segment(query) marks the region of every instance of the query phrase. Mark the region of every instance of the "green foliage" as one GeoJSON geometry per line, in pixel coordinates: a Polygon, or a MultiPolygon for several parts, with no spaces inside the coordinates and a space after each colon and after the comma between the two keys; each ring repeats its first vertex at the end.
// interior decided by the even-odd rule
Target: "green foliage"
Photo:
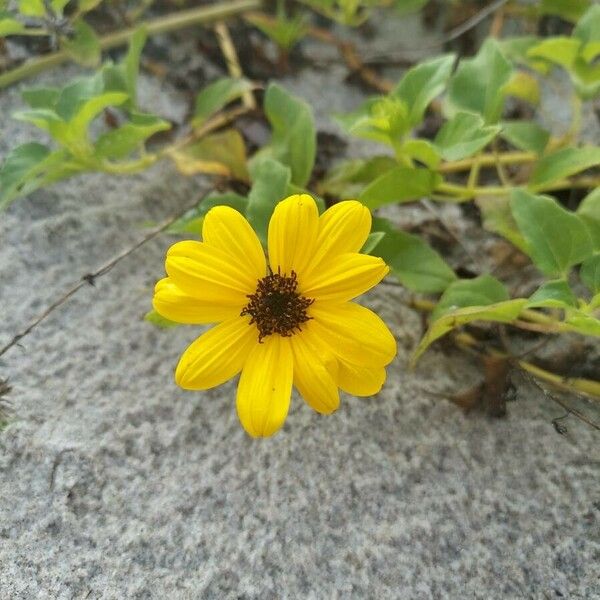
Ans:
{"type": "Polygon", "coordinates": [[[262,242],[266,247],[268,224],[276,204],[287,195],[292,176],[290,168],[271,158],[266,157],[251,166],[251,177],[253,184],[249,194],[246,215],[249,221],[257,232],[262,242]]]}
{"type": "Polygon", "coordinates": [[[422,168],[414,168],[396,167],[377,178],[360,193],[359,200],[372,210],[389,203],[413,201],[431,194],[442,179],[440,175],[430,170],[422,168]]]}
{"type": "Polygon", "coordinates": [[[564,148],[543,157],[537,164],[531,176],[529,183],[530,188],[536,190],[554,183],[568,177],[595,166],[600,165],[600,148],[589,146],[578,148],[564,148]]]}
{"type": "Polygon", "coordinates": [[[441,297],[433,312],[431,325],[419,344],[413,355],[412,359],[413,365],[422,354],[433,342],[453,329],[474,321],[487,321],[508,323],[517,318],[527,303],[526,299],[518,299],[510,300],[506,288],[500,281],[489,275],[483,275],[474,279],[464,280],[458,280],[450,284],[441,297]]]}
{"type": "Polygon", "coordinates": [[[228,77],[219,79],[205,87],[196,97],[194,117],[192,122],[195,127],[201,126],[210,117],[230,103],[238,99],[248,92],[252,90],[252,84],[247,80],[243,78],[233,78],[228,77]]]}
{"type": "Polygon", "coordinates": [[[442,93],[449,78],[456,58],[454,54],[449,54],[425,61],[408,70],[396,87],[392,90],[391,95],[401,100],[408,108],[407,120],[409,126],[414,127],[423,121],[425,110],[434,99],[442,93]]]}
{"type": "Polygon", "coordinates": [[[533,122],[521,121],[503,121],[501,124],[501,130],[500,135],[518,149],[533,152],[539,155],[543,154],[546,148],[550,138],[550,133],[539,125],[533,122]]]}
{"type": "Polygon", "coordinates": [[[506,301],[509,297],[506,287],[497,279],[486,274],[472,279],[462,279],[452,282],[445,290],[432,313],[432,321],[437,319],[442,315],[460,308],[476,306],[485,306],[506,301]]]}
{"type": "Polygon", "coordinates": [[[600,254],[595,254],[586,259],[581,266],[580,275],[582,281],[588,288],[594,296],[600,294],[600,254]]]}
{"type": "Polygon", "coordinates": [[[267,36],[281,49],[288,52],[306,35],[308,28],[306,21],[303,15],[299,14],[294,17],[288,17],[283,9],[283,5],[279,3],[279,8],[276,18],[272,18],[262,14],[258,13],[247,15],[246,19],[267,36]]]}
{"type": "Polygon", "coordinates": [[[84,20],[80,19],[73,24],[74,32],[73,37],[67,38],[63,41],[62,46],[63,50],[69,55],[72,60],[84,66],[93,67],[99,64],[101,56],[100,44],[97,36],[93,29],[84,20]]]}
{"type": "Polygon", "coordinates": [[[393,273],[403,285],[416,292],[427,293],[434,293],[443,291],[456,279],[456,275],[435,250],[434,250],[419,236],[404,232],[393,227],[391,223],[385,219],[375,218],[373,224],[373,231],[385,233],[375,246],[369,250],[370,254],[381,257],[390,267],[393,273]]]}
{"type": "Polygon", "coordinates": [[[478,113],[487,124],[494,124],[498,122],[502,114],[505,95],[505,87],[509,81],[513,72],[513,67],[504,55],[500,45],[494,38],[488,38],[484,43],[475,58],[462,60],[450,80],[448,90],[448,105],[452,113],[460,110],[478,113]]]}
{"type": "Polygon", "coordinates": [[[577,209],[577,214],[587,227],[593,242],[595,251],[600,251],[600,188],[597,188],[584,198],[577,209]]]}
{"type": "Polygon", "coordinates": [[[395,160],[387,156],[377,156],[370,159],[358,159],[341,162],[330,170],[321,182],[320,187],[320,192],[339,198],[350,199],[358,197],[367,184],[394,168],[397,164],[395,160]]]}
{"type": "MultiPolygon", "coordinates": [[[[582,99],[589,100],[597,97],[600,92],[600,67],[596,59],[600,53],[600,5],[594,4],[582,15],[571,37],[559,36],[543,40],[528,49],[527,56],[549,64],[564,68],[571,78],[577,92],[582,99]]],[[[575,11],[572,16],[581,12],[581,7],[571,6],[575,11]]]]}
{"type": "Polygon", "coordinates": [[[24,90],[23,97],[31,109],[18,112],[14,117],[32,124],[48,133],[57,145],[55,149],[35,143],[28,143],[13,150],[6,159],[0,172],[0,208],[5,207],[16,198],[40,187],[79,173],[89,171],[102,171],[111,173],[134,172],[144,168],[156,160],[156,156],[147,154],[144,147],[145,141],[156,133],[170,128],[170,124],[156,116],[140,113],[135,108],[135,94],[137,75],[137,63],[145,38],[145,31],[138,31],[133,35],[130,49],[122,64],[108,64],[94,75],[75,80],[62,88],[41,88],[24,90]],[[109,107],[119,108],[123,123],[116,128],[103,131],[94,137],[90,133],[90,125],[109,107]]]}
{"type": "Polygon", "coordinates": [[[541,3],[540,10],[541,14],[557,15],[568,21],[575,22],[580,18],[591,4],[591,0],[542,0],[541,3]]]}
{"type": "Polygon", "coordinates": [[[585,225],[578,215],[563,208],[552,197],[536,195],[524,190],[514,190],[511,200],[511,211],[526,242],[526,251],[538,268],[548,276],[566,277],[570,268],[586,259],[593,251],[592,239],[585,225]]]}
{"type": "Polygon", "coordinates": [[[264,110],[272,128],[272,136],[270,142],[256,154],[254,160],[259,161],[267,157],[274,159],[289,167],[291,171],[291,182],[299,186],[304,186],[308,183],[314,165],[316,153],[316,131],[312,111],[308,104],[302,100],[289,94],[284,88],[272,82],[265,91],[264,110]]]}
{"type": "Polygon", "coordinates": [[[541,307],[556,308],[577,307],[578,303],[576,298],[568,283],[563,279],[547,281],[530,297],[526,306],[529,308],[539,308],[541,307]]]}
{"type": "Polygon", "coordinates": [[[496,136],[502,127],[496,126],[485,126],[482,117],[474,113],[458,112],[442,126],[435,139],[435,144],[445,160],[459,160],[474,155],[490,143],[496,136]]]}

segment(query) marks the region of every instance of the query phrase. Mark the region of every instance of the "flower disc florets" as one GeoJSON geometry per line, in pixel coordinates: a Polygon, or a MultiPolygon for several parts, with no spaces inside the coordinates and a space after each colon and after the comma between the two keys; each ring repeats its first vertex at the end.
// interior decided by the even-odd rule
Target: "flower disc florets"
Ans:
{"type": "Polygon", "coordinates": [[[290,276],[282,275],[278,270],[278,273],[270,273],[258,281],[255,293],[247,296],[250,300],[241,312],[241,316],[248,315],[252,317],[250,323],[255,323],[259,331],[259,343],[266,337],[274,333],[288,338],[296,331],[300,331],[300,325],[310,319],[306,312],[307,309],[315,300],[304,297],[297,292],[297,274],[292,270],[290,276]]]}

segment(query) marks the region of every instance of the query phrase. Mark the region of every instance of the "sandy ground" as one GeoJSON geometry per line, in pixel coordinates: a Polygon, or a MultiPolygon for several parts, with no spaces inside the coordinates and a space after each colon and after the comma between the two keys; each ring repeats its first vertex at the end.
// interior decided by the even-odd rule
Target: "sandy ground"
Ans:
{"type": "MultiPolygon", "coordinates": [[[[252,440],[241,430],[234,409],[234,381],[206,394],[181,391],[173,384],[172,371],[184,347],[199,333],[193,326],[160,332],[142,320],[171,238],[164,236],[148,244],[76,296],[0,360],[0,376],[11,378],[14,417],[0,437],[0,599],[159,598],[600,598],[600,504],[598,435],[572,418],[566,436],[557,435],[550,421],[563,413],[536,388],[517,377],[517,397],[504,420],[462,414],[449,403],[426,396],[424,389],[457,389],[475,381],[479,373],[468,358],[436,348],[425,355],[416,374],[406,371],[407,358],[420,334],[420,316],[403,306],[393,288],[381,287],[364,301],[386,319],[398,339],[399,351],[382,394],[373,399],[344,398],[337,414],[321,418],[295,397],[285,428],[271,440],[252,440]]],[[[94,174],[65,182],[19,201],[0,217],[0,345],[73,283],[144,235],[143,222],[166,218],[188,204],[208,186],[206,179],[184,179],[163,163],[140,176],[116,179],[94,174]]],[[[320,74],[306,72],[288,79],[285,84],[317,104],[319,125],[325,127],[327,111],[351,108],[361,99],[358,90],[342,85],[345,70],[334,66],[320,74]]],[[[31,129],[8,118],[20,105],[17,87],[0,97],[0,154],[34,135],[31,129]]],[[[75,72],[67,67],[42,76],[37,82],[61,82],[75,72]]],[[[167,89],[165,110],[177,110],[183,99],[167,89]]],[[[143,100],[154,103],[159,89],[146,80],[143,100]]]]}

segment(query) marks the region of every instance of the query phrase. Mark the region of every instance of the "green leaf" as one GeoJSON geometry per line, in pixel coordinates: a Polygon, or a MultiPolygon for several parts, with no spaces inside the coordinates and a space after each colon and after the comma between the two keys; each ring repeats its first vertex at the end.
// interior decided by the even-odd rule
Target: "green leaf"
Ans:
{"type": "Polygon", "coordinates": [[[291,182],[302,187],[308,183],[314,164],[316,153],[316,132],[311,108],[306,102],[289,94],[284,88],[275,83],[271,83],[267,88],[264,101],[264,110],[272,128],[272,137],[268,145],[259,151],[255,156],[261,158],[268,157],[290,167],[291,173],[291,182]]]}
{"type": "Polygon", "coordinates": [[[46,14],[46,10],[44,5],[43,0],[18,0],[19,13],[25,16],[36,17],[44,17],[46,14]]]}
{"type": "Polygon", "coordinates": [[[412,159],[420,162],[430,169],[436,169],[439,165],[441,161],[441,157],[438,149],[428,140],[416,138],[405,141],[401,148],[401,151],[412,159]]]}
{"type": "Polygon", "coordinates": [[[510,206],[510,200],[508,196],[489,196],[491,197],[477,198],[475,201],[481,213],[483,228],[504,237],[520,250],[523,252],[527,252],[527,245],[522,235],[512,214],[510,206]]]}
{"type": "Polygon", "coordinates": [[[361,138],[386,144],[393,147],[395,143],[407,134],[411,127],[409,119],[409,108],[405,101],[396,96],[382,96],[370,98],[352,112],[334,116],[334,120],[351,135],[361,138]]]}
{"type": "Polygon", "coordinates": [[[306,34],[309,28],[303,15],[300,14],[293,18],[288,18],[281,14],[275,18],[259,13],[249,13],[245,15],[245,20],[249,22],[261,31],[281,48],[287,51],[291,50],[306,34]]]}
{"type": "Polygon", "coordinates": [[[172,328],[180,325],[180,323],[175,322],[168,319],[159,314],[156,310],[153,309],[144,315],[144,320],[161,329],[172,328]]]}
{"type": "Polygon", "coordinates": [[[413,13],[418,11],[427,4],[429,0],[395,0],[394,7],[398,13],[402,16],[413,13]]]}
{"type": "Polygon", "coordinates": [[[134,32],[130,39],[128,51],[123,63],[123,67],[125,75],[126,91],[129,96],[130,107],[133,108],[137,106],[137,83],[139,72],[139,65],[141,54],[147,38],[147,28],[144,26],[140,26],[134,32]]]}
{"type": "Polygon", "coordinates": [[[88,132],[88,126],[103,110],[110,106],[117,106],[123,103],[128,99],[128,95],[120,92],[108,92],[92,98],[86,101],[81,105],[76,113],[65,126],[53,127],[50,131],[53,137],[70,149],[75,156],[87,154],[92,149],[89,147],[88,132]]]}
{"type": "Polygon", "coordinates": [[[267,238],[268,224],[276,204],[285,198],[291,179],[291,172],[289,167],[269,158],[265,158],[251,165],[251,177],[253,184],[248,197],[248,204],[246,215],[249,221],[259,236],[264,246],[266,246],[267,238]]]}
{"type": "Polygon", "coordinates": [[[588,147],[571,147],[561,149],[543,157],[536,165],[529,181],[529,187],[533,190],[537,190],[564,179],[594,166],[600,165],[600,147],[586,146],[588,147]]]}
{"type": "Polygon", "coordinates": [[[432,248],[420,237],[394,228],[387,219],[379,218],[373,218],[373,231],[378,232],[384,232],[384,237],[368,253],[380,257],[384,260],[401,283],[413,291],[423,293],[434,293],[441,292],[456,279],[456,275],[436,251],[432,248]]]}
{"type": "Polygon", "coordinates": [[[540,308],[544,307],[557,308],[564,308],[577,307],[578,304],[577,299],[566,280],[561,279],[545,282],[529,299],[526,308],[540,308]]]}
{"type": "Polygon", "coordinates": [[[27,195],[42,186],[57,181],[83,169],[68,159],[68,154],[62,150],[51,152],[49,148],[37,143],[27,143],[12,150],[6,158],[0,170],[0,211],[18,197],[27,195]]]}
{"type": "Polygon", "coordinates": [[[534,152],[541,155],[544,151],[550,138],[550,133],[545,129],[533,122],[516,120],[512,121],[503,121],[501,124],[502,129],[500,135],[514,146],[521,150],[534,152]]]}
{"type": "Polygon", "coordinates": [[[0,208],[5,208],[11,200],[18,195],[21,187],[25,184],[30,175],[39,164],[51,153],[48,147],[38,143],[32,142],[17,147],[10,152],[4,161],[0,170],[0,208]]]}
{"type": "Polygon", "coordinates": [[[390,94],[403,100],[409,109],[408,120],[410,125],[414,126],[422,122],[427,106],[438,96],[442,93],[450,76],[455,59],[455,54],[448,54],[422,62],[407,71],[390,94]]]}
{"type": "Polygon", "coordinates": [[[39,108],[41,109],[34,109],[17,112],[12,115],[14,119],[30,123],[41,129],[50,132],[55,124],[61,124],[65,123],[60,118],[53,110],[39,108]]]}
{"type": "Polygon", "coordinates": [[[235,209],[240,213],[245,214],[247,208],[248,202],[247,198],[233,192],[227,192],[223,193],[212,193],[208,195],[194,208],[187,212],[167,229],[167,233],[192,233],[200,236],[202,231],[202,226],[204,217],[211,208],[222,205],[231,207],[235,209]]]}
{"type": "Polygon", "coordinates": [[[61,91],[57,88],[35,88],[33,89],[23,89],[22,96],[25,102],[33,109],[48,109],[54,111],[61,91]]]}
{"type": "Polygon", "coordinates": [[[83,103],[92,98],[102,93],[104,88],[104,81],[101,72],[91,77],[78,78],[73,81],[62,89],[56,103],[55,111],[63,120],[68,121],[75,115],[83,103]]]}
{"type": "Polygon", "coordinates": [[[231,102],[241,97],[247,92],[253,90],[253,85],[248,80],[241,78],[232,78],[226,77],[218,80],[206,86],[196,97],[193,125],[197,127],[203,124],[208,118],[231,102]]]}
{"type": "Polygon", "coordinates": [[[79,10],[83,13],[89,12],[99,6],[103,0],[78,0],[78,6],[79,10]]]}
{"type": "Polygon", "coordinates": [[[513,74],[509,81],[505,84],[502,90],[506,96],[511,96],[518,98],[535,106],[539,105],[540,99],[540,87],[537,79],[531,74],[522,70],[516,70],[513,74]]]}
{"type": "Polygon", "coordinates": [[[24,24],[15,19],[10,17],[8,13],[0,13],[0,37],[4,37],[9,35],[13,35],[22,33],[26,29],[24,24]]]}
{"type": "Polygon", "coordinates": [[[579,52],[581,45],[580,40],[564,36],[559,36],[546,39],[531,47],[527,53],[528,57],[533,58],[543,59],[549,62],[563,67],[567,69],[571,68],[579,52]]]}
{"type": "Polygon", "coordinates": [[[249,180],[246,164],[246,150],[243,138],[237,130],[227,129],[204,137],[198,141],[168,153],[174,161],[179,171],[186,175],[192,175],[198,173],[207,173],[231,177],[243,181],[249,180]]]}
{"type": "Polygon", "coordinates": [[[574,309],[569,311],[566,320],[565,318],[565,323],[572,327],[576,331],[584,335],[600,337],[600,320],[591,315],[586,313],[581,310],[576,310],[574,309]]]}
{"type": "Polygon", "coordinates": [[[376,156],[369,159],[357,159],[344,161],[333,167],[319,185],[319,191],[337,198],[354,198],[358,196],[368,183],[397,166],[396,162],[393,158],[386,156],[376,156]]]}
{"type": "Polygon", "coordinates": [[[587,258],[583,263],[580,270],[580,277],[582,281],[591,291],[593,295],[600,294],[600,254],[597,253],[587,258]]]}
{"type": "Polygon", "coordinates": [[[370,233],[367,239],[360,252],[364,254],[371,254],[372,252],[383,238],[385,237],[386,233],[382,231],[379,231],[370,233]]]}
{"type": "Polygon", "coordinates": [[[570,268],[586,259],[593,251],[592,240],[583,222],[576,214],[564,209],[552,197],[536,195],[521,189],[515,189],[511,197],[511,211],[526,242],[526,251],[538,268],[548,276],[557,276],[565,278],[570,268]]]}
{"type": "Polygon", "coordinates": [[[457,309],[445,314],[433,321],[430,327],[416,349],[411,358],[411,366],[414,366],[419,358],[432,343],[453,329],[475,321],[487,321],[505,323],[509,323],[515,320],[523,309],[527,301],[523,299],[513,299],[483,306],[469,306],[457,309]]]}
{"type": "Polygon", "coordinates": [[[107,132],[101,135],[96,142],[94,148],[94,153],[97,158],[104,159],[121,159],[126,157],[141,146],[146,139],[158,132],[167,130],[171,127],[170,123],[152,115],[140,114],[132,114],[132,121],[124,124],[116,129],[107,132]]]}
{"type": "Polygon", "coordinates": [[[445,313],[461,308],[475,306],[483,306],[505,301],[509,299],[509,296],[505,286],[498,280],[490,275],[485,274],[472,279],[462,279],[452,282],[442,295],[431,316],[432,320],[435,320],[445,313]]]}
{"type": "Polygon", "coordinates": [[[544,15],[556,15],[568,21],[575,23],[583,14],[590,5],[590,0],[542,0],[540,8],[540,13],[544,15]]]}
{"type": "Polygon", "coordinates": [[[61,16],[62,16],[65,7],[69,2],[71,0],[49,0],[49,3],[52,9],[56,15],[61,16]]]}
{"type": "Polygon", "coordinates": [[[595,42],[600,40],[600,6],[596,3],[588,9],[577,24],[573,31],[573,36],[585,43],[595,42]]]}
{"type": "Polygon", "coordinates": [[[513,71],[511,64],[503,54],[500,46],[496,40],[488,37],[475,58],[462,60],[449,82],[448,99],[453,109],[479,113],[487,124],[495,124],[501,116],[503,110],[505,93],[503,89],[510,79],[513,71]]]}
{"type": "Polygon", "coordinates": [[[94,30],[84,20],[80,19],[73,24],[74,30],[74,36],[71,38],[64,38],[62,41],[62,49],[69,55],[71,59],[81,65],[89,67],[93,67],[99,65],[101,54],[101,50],[99,40],[94,30]]]}
{"type": "Polygon", "coordinates": [[[577,213],[588,229],[593,241],[595,251],[600,251],[600,188],[597,188],[585,197],[580,204],[577,210],[577,213]]]}
{"type": "Polygon", "coordinates": [[[361,202],[371,209],[375,209],[386,204],[397,202],[407,202],[419,199],[432,193],[443,179],[439,174],[424,168],[412,168],[398,167],[380,176],[365,188],[359,196],[361,202]]]}
{"type": "Polygon", "coordinates": [[[436,137],[434,142],[444,159],[451,161],[459,160],[473,155],[490,143],[500,130],[500,126],[485,126],[482,117],[477,114],[466,112],[459,112],[442,126],[436,137]]]}

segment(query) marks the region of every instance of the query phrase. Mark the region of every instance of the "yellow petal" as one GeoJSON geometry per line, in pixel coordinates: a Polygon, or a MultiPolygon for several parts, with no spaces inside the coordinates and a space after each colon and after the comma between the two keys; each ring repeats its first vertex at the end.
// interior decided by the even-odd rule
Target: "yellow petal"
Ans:
{"type": "Polygon", "coordinates": [[[264,252],[256,234],[244,216],[234,209],[227,206],[217,206],[208,211],[203,222],[202,236],[204,242],[225,252],[231,257],[233,263],[238,265],[256,281],[266,275],[266,261],[264,252]]]}
{"type": "Polygon", "coordinates": [[[250,274],[233,261],[229,255],[218,248],[210,246],[206,243],[194,241],[183,241],[173,245],[168,251],[165,265],[167,273],[174,283],[185,292],[208,302],[213,301],[229,306],[236,306],[242,309],[248,302],[247,295],[253,293],[256,288],[257,280],[250,274]]]}
{"type": "Polygon", "coordinates": [[[336,380],[339,387],[347,393],[357,396],[369,396],[377,394],[381,389],[386,379],[385,367],[362,367],[339,361],[338,371],[336,380]]]}
{"type": "Polygon", "coordinates": [[[307,277],[298,290],[306,297],[326,301],[345,302],[362,294],[380,282],[390,270],[381,258],[355,253],[345,253],[323,262],[322,267],[318,267],[307,277]]]}
{"type": "Polygon", "coordinates": [[[371,226],[371,212],[358,201],[349,200],[335,204],[324,212],[319,219],[319,231],[317,239],[315,252],[307,269],[307,274],[323,261],[342,253],[357,252],[362,248],[369,234],[371,226]]]}
{"type": "Polygon", "coordinates": [[[369,309],[353,303],[325,303],[315,302],[309,309],[309,315],[313,318],[311,325],[315,332],[329,347],[334,354],[343,361],[359,366],[380,367],[390,363],[396,353],[396,342],[393,336],[381,318],[369,309]]]}
{"type": "Polygon", "coordinates": [[[277,205],[270,220],[268,234],[268,242],[269,264],[275,274],[280,268],[281,273],[289,276],[292,270],[301,278],[301,274],[313,255],[319,227],[319,218],[317,206],[313,198],[306,194],[289,196],[277,205]]]}
{"type": "Polygon", "coordinates": [[[172,282],[171,278],[164,278],[156,283],[153,301],[153,308],[165,318],[179,323],[194,324],[214,323],[238,316],[240,312],[238,307],[226,306],[216,302],[208,302],[187,294],[172,282]]]}
{"type": "Polygon", "coordinates": [[[188,347],[182,356],[177,367],[175,377],[177,384],[186,389],[197,390],[204,390],[220,385],[240,372],[252,347],[257,345],[257,331],[254,325],[249,325],[249,317],[238,317],[222,322],[203,334],[188,347]]]}
{"type": "Polygon", "coordinates": [[[302,331],[290,338],[294,357],[294,385],[307,403],[316,411],[322,414],[331,414],[339,407],[339,396],[338,387],[334,379],[337,373],[337,361],[331,352],[323,352],[318,340],[316,340],[309,322],[303,326],[302,331]]]}
{"type": "Polygon", "coordinates": [[[276,432],[284,423],[289,408],[293,376],[293,358],[289,339],[275,334],[264,339],[263,343],[256,344],[249,355],[242,371],[237,392],[237,412],[244,429],[253,437],[269,436],[276,432]]]}

